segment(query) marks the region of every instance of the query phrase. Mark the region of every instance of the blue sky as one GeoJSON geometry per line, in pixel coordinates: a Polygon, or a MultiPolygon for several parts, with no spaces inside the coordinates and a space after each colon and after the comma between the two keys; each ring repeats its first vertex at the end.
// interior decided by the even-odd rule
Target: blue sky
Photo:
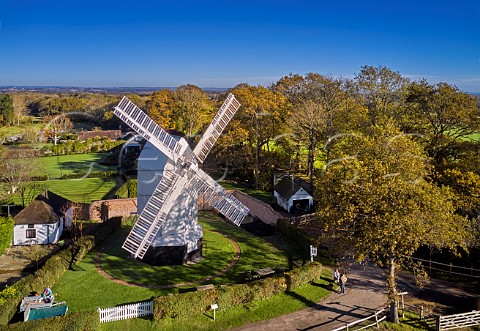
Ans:
{"type": "Polygon", "coordinates": [[[290,73],[305,74],[309,72],[353,77],[363,65],[383,65],[413,79],[426,78],[431,82],[446,81],[465,91],[480,92],[480,0],[326,1],[260,1],[152,1],[132,0],[101,1],[0,0],[0,85],[62,85],[91,87],[142,86],[177,86],[190,83],[203,87],[231,87],[239,83],[269,84],[290,73]]]}

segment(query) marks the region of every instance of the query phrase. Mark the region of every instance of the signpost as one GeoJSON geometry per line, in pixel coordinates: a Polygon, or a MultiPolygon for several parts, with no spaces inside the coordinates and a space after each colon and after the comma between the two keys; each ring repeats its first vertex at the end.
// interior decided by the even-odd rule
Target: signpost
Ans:
{"type": "Polygon", "coordinates": [[[312,263],[314,258],[316,255],[317,257],[317,247],[315,247],[312,245],[310,245],[310,258],[312,263]]]}

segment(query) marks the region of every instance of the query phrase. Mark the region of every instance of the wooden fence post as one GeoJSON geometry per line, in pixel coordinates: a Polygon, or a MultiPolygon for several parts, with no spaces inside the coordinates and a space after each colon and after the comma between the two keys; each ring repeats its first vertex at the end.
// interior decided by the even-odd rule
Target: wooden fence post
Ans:
{"type": "Polygon", "coordinates": [[[436,331],[441,331],[440,328],[440,322],[441,316],[437,316],[436,323],[436,331]]]}

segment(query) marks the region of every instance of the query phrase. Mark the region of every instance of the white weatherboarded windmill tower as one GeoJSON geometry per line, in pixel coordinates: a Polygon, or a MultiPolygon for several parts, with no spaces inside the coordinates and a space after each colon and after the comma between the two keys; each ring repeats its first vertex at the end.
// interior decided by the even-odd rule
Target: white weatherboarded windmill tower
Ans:
{"type": "Polygon", "coordinates": [[[164,264],[176,264],[184,262],[196,251],[201,251],[202,228],[197,222],[197,207],[198,195],[202,194],[205,201],[235,224],[239,226],[249,211],[243,204],[230,194],[205,172],[198,168],[198,163],[203,163],[214,144],[241,104],[230,94],[217,113],[198,143],[192,152],[184,138],[178,141],[159,126],[125,96],[116,107],[114,113],[140,135],[146,139],[148,144],[161,152],[169,160],[163,161],[165,165],[159,180],[157,175],[156,185],[145,205],[139,203],[139,217],[124,243],[122,247],[129,252],[136,258],[146,259],[149,263],[157,265],[164,264]]]}

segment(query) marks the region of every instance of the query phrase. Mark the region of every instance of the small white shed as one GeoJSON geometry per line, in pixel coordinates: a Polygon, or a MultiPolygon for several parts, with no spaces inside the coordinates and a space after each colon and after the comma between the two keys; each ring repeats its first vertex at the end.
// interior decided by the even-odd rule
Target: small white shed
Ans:
{"type": "Polygon", "coordinates": [[[311,211],[313,207],[313,196],[309,192],[309,184],[301,179],[297,178],[292,178],[288,176],[285,176],[275,184],[274,191],[274,197],[276,204],[288,212],[291,213],[297,212],[306,213],[311,211]]]}
{"type": "Polygon", "coordinates": [[[62,234],[64,228],[68,227],[72,224],[73,214],[73,207],[70,201],[51,192],[47,191],[39,196],[24,209],[14,217],[14,224],[13,245],[20,245],[43,244],[56,243],[62,234]]]}

